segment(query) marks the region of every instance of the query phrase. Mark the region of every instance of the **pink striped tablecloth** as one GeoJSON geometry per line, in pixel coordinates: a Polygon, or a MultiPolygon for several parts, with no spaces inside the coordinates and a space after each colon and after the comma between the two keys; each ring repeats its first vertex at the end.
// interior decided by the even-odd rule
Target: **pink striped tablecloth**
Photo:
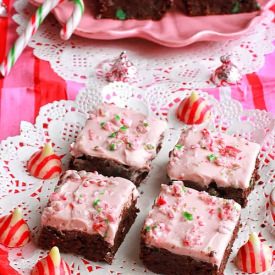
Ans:
{"type": "MultiPolygon", "coordinates": [[[[55,100],[66,99],[74,99],[82,85],[75,82],[66,81],[57,75],[51,68],[48,62],[43,61],[34,56],[31,48],[27,48],[14,67],[8,77],[4,78],[0,78],[0,140],[19,133],[19,125],[22,120],[33,122],[41,106],[55,100]]],[[[247,84],[247,94],[244,98],[242,91],[236,86],[231,86],[231,93],[233,98],[238,100],[243,104],[244,108],[266,110],[275,114],[275,52],[266,56],[266,61],[264,67],[258,72],[244,76],[244,80],[247,84]]],[[[8,8],[9,18],[0,18],[0,61],[2,61],[9,47],[16,38],[16,25],[11,17],[14,12],[13,5],[13,0],[3,0],[8,8]]],[[[218,99],[219,93],[218,89],[206,89],[207,92],[213,95],[218,99]]],[[[275,13],[275,5],[273,9],[275,13]]]]}

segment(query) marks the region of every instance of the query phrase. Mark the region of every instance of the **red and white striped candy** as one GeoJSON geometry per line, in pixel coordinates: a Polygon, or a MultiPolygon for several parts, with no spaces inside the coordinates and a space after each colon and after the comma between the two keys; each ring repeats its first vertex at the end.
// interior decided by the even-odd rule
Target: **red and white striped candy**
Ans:
{"type": "Polygon", "coordinates": [[[17,208],[18,209],[15,209],[13,213],[0,218],[0,243],[10,248],[17,248],[23,246],[29,241],[30,237],[30,232],[29,228],[22,215],[21,210],[17,208]]]}
{"type": "Polygon", "coordinates": [[[31,275],[71,275],[71,272],[69,267],[67,263],[62,259],[60,255],[59,250],[57,247],[53,247],[50,251],[48,255],[48,256],[37,262],[32,271],[31,275]]]}
{"type": "Polygon", "coordinates": [[[60,175],[62,171],[62,166],[61,162],[60,157],[55,154],[50,144],[45,144],[44,148],[41,150],[33,154],[28,162],[27,167],[27,169],[32,176],[42,179],[51,179],[56,177],[60,175]]]}
{"type": "Polygon", "coordinates": [[[192,93],[192,94],[181,102],[177,110],[177,118],[181,121],[189,125],[194,124],[200,124],[204,122],[210,117],[211,113],[211,107],[204,98],[200,97],[197,93],[193,92],[192,93]]]}
{"type": "Polygon", "coordinates": [[[244,272],[251,273],[259,273],[264,272],[270,269],[272,265],[272,249],[267,246],[267,245],[262,243],[258,237],[256,233],[251,233],[253,234],[250,234],[248,242],[244,245],[242,246],[238,252],[236,259],[236,264],[238,268],[244,272]]]}

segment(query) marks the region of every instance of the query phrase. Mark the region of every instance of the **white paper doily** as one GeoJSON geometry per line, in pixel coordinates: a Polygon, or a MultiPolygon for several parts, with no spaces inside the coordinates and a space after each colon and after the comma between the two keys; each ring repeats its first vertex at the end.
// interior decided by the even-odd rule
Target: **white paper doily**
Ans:
{"type": "MultiPolygon", "coordinates": [[[[219,42],[205,42],[197,43],[181,49],[172,49],[159,46],[143,40],[99,41],[85,39],[74,36],[68,41],[64,42],[59,37],[60,26],[53,17],[47,19],[41,26],[29,45],[34,48],[34,54],[38,57],[44,60],[49,61],[55,72],[65,79],[84,83],[89,78],[100,77],[103,61],[110,60],[119,55],[122,50],[126,50],[131,60],[137,66],[139,73],[136,81],[138,85],[144,87],[165,80],[179,82],[183,83],[186,88],[196,88],[213,87],[213,84],[209,83],[210,74],[220,65],[219,56],[229,53],[233,55],[235,63],[240,69],[243,75],[257,71],[264,65],[264,55],[271,52],[275,49],[272,42],[275,38],[275,24],[271,23],[274,16],[271,10],[265,19],[251,32],[236,40],[219,42]]],[[[26,0],[16,0],[14,6],[17,12],[13,18],[19,25],[18,31],[20,34],[25,27],[28,19],[35,8],[28,4],[26,0]]]]}
{"type": "MultiPolygon", "coordinates": [[[[23,210],[25,218],[29,224],[33,234],[33,241],[23,248],[10,250],[9,258],[12,266],[22,274],[28,274],[31,269],[40,257],[46,253],[35,246],[35,241],[39,228],[40,215],[47,202],[49,196],[58,180],[40,180],[29,176],[26,172],[26,163],[30,156],[34,152],[47,141],[51,141],[57,154],[63,156],[63,161],[65,168],[69,158],[69,147],[83,126],[87,116],[87,111],[96,106],[103,100],[107,102],[113,102],[121,106],[127,106],[142,112],[154,114],[168,120],[169,126],[164,139],[164,145],[158,156],[153,163],[153,168],[146,181],[139,187],[142,195],[137,204],[141,211],[116,256],[112,266],[87,261],[79,256],[62,254],[73,270],[73,274],[118,274],[143,274],[145,269],[138,259],[139,249],[139,236],[143,221],[159,191],[160,184],[166,182],[165,168],[168,160],[168,153],[177,141],[182,125],[176,122],[173,114],[178,103],[187,93],[181,93],[181,84],[155,84],[145,93],[141,89],[121,83],[114,83],[107,86],[92,86],[82,90],[75,101],[60,101],[49,104],[42,107],[34,125],[27,122],[21,122],[21,135],[9,138],[0,143],[0,214],[4,215],[19,205],[23,210]]],[[[267,196],[271,191],[274,178],[275,165],[273,160],[275,156],[275,121],[271,114],[261,111],[244,111],[239,103],[221,94],[221,103],[204,92],[199,92],[201,96],[207,99],[213,106],[213,115],[207,127],[246,137],[248,139],[262,144],[263,148],[260,155],[260,176],[257,182],[258,184],[249,199],[249,204],[242,212],[242,222],[243,226],[234,245],[232,254],[226,269],[225,275],[240,274],[231,262],[240,246],[247,238],[250,231],[261,232],[261,238],[274,247],[274,239],[266,226],[265,216],[266,206],[268,200],[267,196]]],[[[265,274],[272,274],[272,270],[265,274]]]]}

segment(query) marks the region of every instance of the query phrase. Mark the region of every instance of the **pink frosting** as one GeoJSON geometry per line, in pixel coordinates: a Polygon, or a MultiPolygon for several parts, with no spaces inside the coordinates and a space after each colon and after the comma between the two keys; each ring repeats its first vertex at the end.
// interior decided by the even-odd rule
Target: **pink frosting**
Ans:
{"type": "Polygon", "coordinates": [[[138,196],[138,192],[135,186],[131,181],[117,177],[105,177],[97,173],[88,173],[84,171],[77,172],[73,170],[69,170],[62,176],[60,185],[57,188],[54,193],[51,194],[49,206],[44,209],[42,216],[41,222],[43,226],[50,226],[62,230],[76,230],[85,232],[89,234],[99,234],[104,237],[106,241],[113,245],[115,236],[121,219],[121,214],[124,208],[128,208],[131,204],[138,196]]]}
{"type": "Polygon", "coordinates": [[[152,117],[147,117],[144,115],[125,108],[120,108],[113,105],[103,104],[96,112],[91,114],[89,120],[87,120],[86,125],[79,135],[76,141],[72,146],[71,154],[76,157],[86,155],[114,160],[123,164],[139,168],[148,167],[151,161],[156,155],[156,149],[161,136],[166,128],[166,122],[157,119],[152,117]]]}
{"type": "Polygon", "coordinates": [[[207,186],[214,180],[218,186],[225,187],[231,187],[245,189],[249,187],[251,177],[255,168],[256,161],[260,148],[259,144],[253,143],[239,137],[235,137],[220,133],[212,133],[205,129],[190,129],[189,131],[183,132],[171,155],[167,170],[169,178],[173,180],[187,180],[195,182],[203,186],[207,186]]]}
{"type": "Polygon", "coordinates": [[[225,250],[232,237],[234,229],[239,221],[241,206],[232,200],[227,200],[211,196],[205,192],[201,192],[185,187],[182,182],[175,182],[172,186],[163,185],[159,196],[156,200],[153,208],[146,219],[142,234],[146,244],[149,246],[165,249],[175,254],[190,256],[199,260],[211,263],[220,266],[225,250]]]}

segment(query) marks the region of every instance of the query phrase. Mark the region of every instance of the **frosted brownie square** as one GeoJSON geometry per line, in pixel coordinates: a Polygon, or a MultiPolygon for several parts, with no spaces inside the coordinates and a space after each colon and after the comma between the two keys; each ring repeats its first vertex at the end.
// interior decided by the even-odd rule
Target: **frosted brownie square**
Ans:
{"type": "Polygon", "coordinates": [[[206,191],[213,195],[219,196],[224,198],[233,199],[244,207],[247,205],[247,197],[254,188],[257,169],[257,159],[260,149],[260,145],[246,140],[240,137],[234,137],[226,134],[210,132],[206,129],[191,129],[183,132],[176,146],[170,154],[170,159],[167,170],[167,174],[171,181],[178,180],[182,180],[186,186],[206,191]]]}
{"type": "Polygon", "coordinates": [[[185,187],[182,182],[175,182],[171,185],[162,185],[161,192],[148,216],[145,221],[141,234],[141,249],[140,256],[146,267],[152,271],[157,273],[164,274],[190,275],[223,274],[232,246],[238,232],[241,206],[233,200],[228,200],[209,195],[208,193],[185,187]]]}
{"type": "Polygon", "coordinates": [[[90,118],[88,119],[84,128],[77,137],[76,141],[72,146],[71,153],[73,157],[71,164],[71,168],[76,170],[97,171],[102,174],[108,176],[116,176],[123,177],[132,181],[138,186],[142,180],[146,177],[151,168],[151,162],[156,156],[161,147],[162,140],[166,126],[166,122],[125,108],[120,108],[114,105],[104,104],[97,109],[98,110],[90,114],[90,118]]]}
{"type": "Polygon", "coordinates": [[[41,221],[42,230],[38,242],[41,247],[45,249],[49,249],[54,246],[58,246],[62,252],[79,254],[90,260],[97,261],[105,261],[111,264],[116,252],[136,218],[138,210],[136,207],[138,192],[135,185],[128,180],[121,178],[105,177],[96,173],[69,170],[62,176],[54,193],[51,194],[48,205],[43,211],[41,221]]]}

